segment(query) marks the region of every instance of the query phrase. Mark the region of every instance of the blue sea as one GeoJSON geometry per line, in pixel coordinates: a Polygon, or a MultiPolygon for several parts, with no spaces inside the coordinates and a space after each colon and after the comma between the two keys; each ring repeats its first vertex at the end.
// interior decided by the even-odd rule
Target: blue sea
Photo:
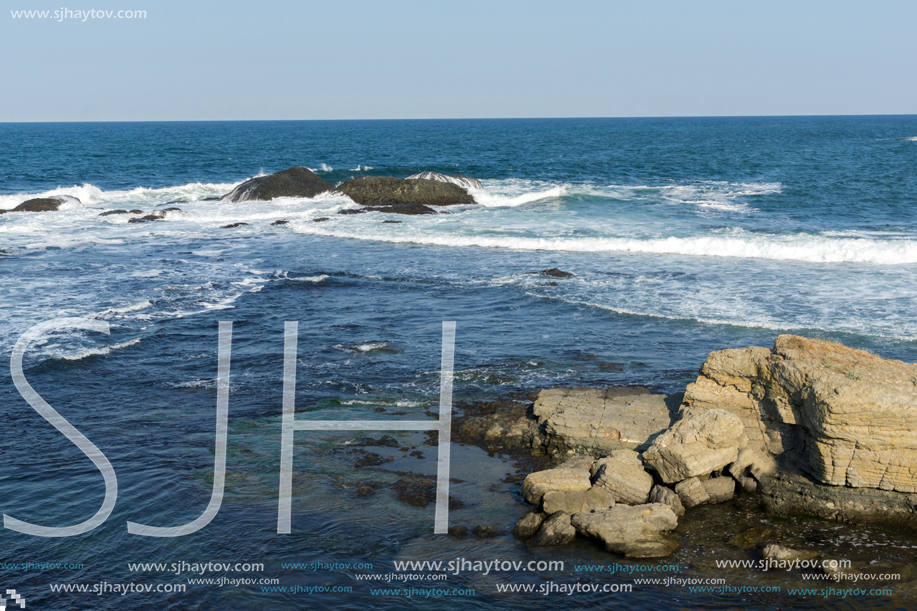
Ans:
{"type": "MultiPolygon", "coordinates": [[[[888,358],[917,362],[917,116],[0,124],[0,210],[34,197],[74,197],[57,212],[0,214],[0,512],[38,525],[67,526],[90,518],[100,507],[106,488],[99,470],[33,410],[13,385],[9,365],[15,343],[31,327],[58,317],[108,322],[111,335],[75,329],[42,335],[24,355],[25,377],[39,395],[104,452],[118,476],[117,505],[107,521],[92,532],[71,538],[41,538],[0,530],[0,563],[66,563],[75,569],[0,569],[1,587],[26,593],[30,609],[511,609],[541,601],[562,608],[905,608],[900,596],[820,598],[787,595],[784,582],[762,582],[760,574],[727,575],[729,583],[784,586],[784,594],[690,593],[683,586],[635,586],[632,593],[570,595],[496,592],[498,583],[632,583],[632,577],[577,571],[573,565],[630,563],[585,540],[563,550],[531,550],[508,534],[525,509],[516,483],[503,482],[513,464],[471,446],[457,446],[452,453],[453,494],[464,506],[453,511],[451,524],[490,524],[503,534],[492,539],[433,536],[433,511],[398,502],[389,485],[400,473],[436,474],[436,446],[422,446],[423,433],[390,433],[403,446],[421,445],[423,457],[372,447],[395,459],[379,466],[357,467],[347,451],[369,433],[297,432],[292,535],[277,535],[284,321],[298,321],[297,419],[425,419],[438,408],[442,321],[456,321],[455,401],[561,386],[645,385],[657,392],[677,393],[691,382],[709,352],[723,348],[770,346],[781,332],[832,339],[888,358]],[[442,215],[406,216],[381,213],[336,214],[357,206],[343,194],[232,203],[207,200],[225,194],[246,179],[303,164],[333,184],[355,176],[403,176],[429,170],[478,177],[477,204],[444,209],[442,215]],[[213,523],[186,538],[159,539],[128,535],[125,522],[180,526],[197,518],[210,501],[214,457],[218,322],[233,321],[226,496],[213,523]],[[404,560],[566,560],[566,571],[450,575],[447,581],[397,581],[393,563],[404,560]],[[186,584],[187,592],[53,593],[49,584],[186,584]],[[142,570],[128,566],[141,563],[264,563],[263,572],[142,570]],[[164,221],[128,223],[137,214],[99,216],[103,211],[168,209],[164,221]],[[241,585],[189,584],[188,578],[250,579],[241,585]],[[377,593],[385,588],[450,591],[450,594],[377,593]],[[553,267],[571,273],[566,279],[537,273],[553,267]],[[369,499],[355,492],[368,481],[376,491],[369,499]]],[[[720,551],[686,537],[673,558],[683,578],[723,577],[709,561],[720,551]]],[[[873,552],[880,559],[914,543],[896,536],[873,552]]]]}

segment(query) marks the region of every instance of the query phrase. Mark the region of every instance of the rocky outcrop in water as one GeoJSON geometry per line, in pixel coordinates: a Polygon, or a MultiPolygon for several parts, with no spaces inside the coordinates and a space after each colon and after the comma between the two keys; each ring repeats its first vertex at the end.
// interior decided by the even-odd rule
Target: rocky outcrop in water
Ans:
{"type": "Polygon", "coordinates": [[[402,214],[431,214],[437,212],[429,206],[443,206],[469,204],[475,204],[474,198],[463,189],[454,183],[422,179],[402,179],[391,177],[357,177],[344,182],[335,190],[351,198],[355,202],[366,207],[365,210],[402,214]]]}
{"type": "MultiPolygon", "coordinates": [[[[699,505],[731,502],[739,489],[755,494],[774,513],[808,513],[841,520],[872,520],[917,531],[917,470],[914,466],[917,449],[917,365],[892,361],[826,341],[780,335],[773,350],[751,348],[711,352],[697,379],[682,396],[651,395],[639,389],[585,388],[542,390],[528,406],[523,397],[476,407],[457,419],[459,439],[478,439],[486,449],[526,449],[534,456],[569,457],[558,466],[528,474],[522,484],[523,498],[535,508],[516,525],[515,535],[528,539],[556,515],[554,523],[565,525],[567,515],[577,534],[601,539],[609,551],[637,557],[666,556],[679,545],[671,531],[677,527],[677,517],[699,505]]],[[[543,540],[558,544],[566,538],[546,532],[543,540]]],[[[781,550],[767,552],[776,558],[781,550]]]]}
{"type": "Polygon", "coordinates": [[[38,212],[57,211],[62,204],[70,202],[80,203],[80,199],[70,196],[56,196],[45,198],[36,198],[28,200],[18,205],[14,208],[10,210],[0,210],[0,214],[15,212],[38,212]]]}
{"type": "Polygon", "coordinates": [[[321,193],[333,190],[335,186],[325,181],[308,169],[301,166],[297,166],[266,176],[253,178],[244,182],[225,195],[221,199],[233,202],[250,201],[267,201],[280,197],[312,198],[321,193]]]}
{"type": "Polygon", "coordinates": [[[431,180],[455,184],[464,189],[472,188],[477,189],[482,189],[482,183],[477,179],[461,174],[444,174],[428,171],[409,176],[408,179],[416,179],[431,180]]]}

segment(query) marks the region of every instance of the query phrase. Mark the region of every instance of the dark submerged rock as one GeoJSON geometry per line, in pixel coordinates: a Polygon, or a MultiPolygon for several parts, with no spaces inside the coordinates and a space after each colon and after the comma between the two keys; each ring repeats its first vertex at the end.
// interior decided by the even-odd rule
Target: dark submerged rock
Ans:
{"type": "Polygon", "coordinates": [[[560,278],[573,277],[574,275],[572,273],[560,270],[557,268],[549,268],[551,269],[546,269],[539,272],[542,275],[551,277],[560,278]]]}
{"type": "Polygon", "coordinates": [[[251,201],[268,201],[278,197],[301,197],[312,198],[321,193],[334,189],[334,185],[325,181],[303,166],[296,166],[267,176],[253,178],[243,183],[221,198],[232,202],[251,201]]]}
{"type": "Polygon", "coordinates": [[[242,222],[239,222],[235,223],[229,224],[220,228],[227,229],[235,228],[239,227],[246,226],[248,225],[248,223],[242,222]]]}
{"type": "Polygon", "coordinates": [[[394,206],[382,207],[367,207],[362,211],[372,211],[396,214],[414,215],[437,214],[437,212],[428,206],[417,204],[399,204],[394,206]]]}
{"type": "MultiPolygon", "coordinates": [[[[111,210],[103,212],[98,215],[100,217],[104,217],[112,215],[126,214],[130,213],[129,211],[120,209],[115,210],[111,210]]],[[[139,211],[135,213],[142,213],[142,211],[139,211]]]]}
{"type": "Polygon", "coordinates": [[[287,220],[276,220],[276,221],[272,223],[272,225],[277,226],[285,225],[289,223],[289,221],[287,220]]]}
{"type": "MultiPolygon", "coordinates": [[[[181,209],[176,207],[172,207],[161,210],[154,210],[149,214],[142,217],[129,219],[129,223],[140,223],[164,220],[167,212],[181,212],[181,209]]],[[[131,211],[131,213],[142,213],[142,211],[131,211]]]]}
{"type": "Polygon", "coordinates": [[[163,220],[164,215],[154,213],[141,217],[129,219],[129,223],[142,223],[163,220]]]}
{"type": "MultiPolygon", "coordinates": [[[[423,479],[405,480],[400,480],[393,485],[397,498],[401,501],[413,506],[420,507],[426,507],[427,505],[436,501],[436,483],[430,479],[422,478],[423,479]]],[[[450,495],[448,504],[450,509],[455,509],[463,506],[463,503],[450,495]]]]}
{"type": "Polygon", "coordinates": [[[773,537],[773,531],[767,528],[759,527],[754,527],[734,536],[730,541],[731,545],[744,549],[761,548],[765,546],[773,537]]]}

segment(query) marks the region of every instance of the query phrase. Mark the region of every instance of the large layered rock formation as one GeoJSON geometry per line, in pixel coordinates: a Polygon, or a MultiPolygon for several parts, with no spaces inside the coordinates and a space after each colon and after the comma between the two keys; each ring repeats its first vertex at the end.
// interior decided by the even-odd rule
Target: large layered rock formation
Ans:
{"type": "Polygon", "coordinates": [[[731,349],[711,353],[695,382],[687,387],[681,412],[684,417],[710,411],[731,413],[741,421],[747,441],[746,453],[729,468],[740,483],[754,473],[756,459],[749,454],[776,456],[783,469],[762,478],[765,482],[762,490],[769,505],[779,511],[804,511],[837,518],[884,517],[915,523],[917,518],[917,436],[917,365],[890,360],[831,342],[781,334],[772,349],[760,348],[731,349]]]}
{"type": "Polygon", "coordinates": [[[244,182],[221,198],[233,202],[248,201],[252,200],[267,201],[280,197],[295,197],[312,198],[321,193],[334,189],[334,185],[325,181],[303,166],[296,166],[270,175],[253,178],[244,182]]]}

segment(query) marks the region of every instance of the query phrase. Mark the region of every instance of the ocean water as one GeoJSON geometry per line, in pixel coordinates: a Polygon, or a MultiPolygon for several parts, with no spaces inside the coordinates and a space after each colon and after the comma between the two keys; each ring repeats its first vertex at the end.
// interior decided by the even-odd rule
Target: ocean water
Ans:
{"type": "MultiPolygon", "coordinates": [[[[25,376],[40,395],[104,451],[119,477],[118,505],[103,526],[79,538],[41,539],[2,530],[2,562],[82,562],[83,569],[1,574],[9,585],[31,593],[36,608],[288,608],[315,603],[343,608],[513,608],[544,596],[496,594],[494,574],[452,576],[447,587],[476,589],[476,595],[437,598],[374,596],[352,569],[308,571],[283,568],[283,563],[373,563],[372,573],[388,574],[395,559],[565,558],[573,563],[622,561],[586,541],[564,551],[532,551],[507,536],[489,540],[434,538],[432,509],[406,506],[382,488],[369,500],[353,493],[362,482],[398,479],[391,471],[435,474],[435,446],[422,458],[398,459],[379,468],[357,468],[345,451],[360,433],[297,433],[292,535],[276,535],[284,321],[299,320],[297,417],[324,419],[420,419],[438,401],[441,322],[457,321],[455,399],[479,398],[558,385],[643,385],[664,393],[682,391],[712,349],[771,344],[780,332],[823,337],[893,358],[917,362],[917,117],[884,117],[39,124],[0,124],[0,210],[42,195],[77,197],[57,212],[0,214],[0,414],[3,418],[0,512],[23,520],[55,526],[80,522],[97,511],[105,490],[99,473],[81,452],[37,415],[15,390],[7,364],[14,344],[28,328],[57,317],[77,317],[109,322],[111,335],[75,330],[47,335],[33,344],[25,359],[25,376]],[[203,200],[225,194],[242,180],[303,164],[333,184],[365,174],[405,176],[425,170],[464,173],[482,180],[474,206],[453,207],[436,216],[338,215],[355,204],[342,195],[231,204],[203,200]],[[190,585],[186,594],[51,594],[48,583],[184,583],[187,575],[131,572],[128,562],[259,562],[284,585],[352,587],[352,591],[305,594],[261,592],[261,585],[190,585]],[[219,514],[206,529],[182,539],[149,539],[126,534],[125,521],[167,526],[193,521],[207,505],[212,480],[218,322],[234,320],[226,497],[219,514]],[[131,225],[128,215],[98,216],[111,209],[170,209],[163,221],[131,225]],[[536,273],[554,266],[575,275],[557,280],[536,273]]],[[[468,446],[454,452],[454,494],[466,505],[452,513],[452,524],[492,524],[505,533],[524,512],[515,483],[489,488],[512,470],[509,464],[468,446]]],[[[685,610],[724,605],[770,608],[774,599],[656,587],[627,594],[626,605],[647,610],[675,597],[685,610]]],[[[689,540],[674,559],[697,577],[716,575],[689,540]]],[[[833,608],[903,608],[898,598],[832,600],[833,608]]],[[[552,604],[586,607],[608,600],[606,595],[579,594],[552,604]]],[[[783,607],[817,608],[811,599],[783,596],[783,607]]],[[[418,433],[392,433],[405,446],[423,441],[418,433]]],[[[533,575],[501,576],[516,583],[541,583],[533,575]]],[[[570,570],[547,578],[574,581],[585,578],[570,570]]],[[[202,576],[254,577],[230,572],[202,576]]]]}

